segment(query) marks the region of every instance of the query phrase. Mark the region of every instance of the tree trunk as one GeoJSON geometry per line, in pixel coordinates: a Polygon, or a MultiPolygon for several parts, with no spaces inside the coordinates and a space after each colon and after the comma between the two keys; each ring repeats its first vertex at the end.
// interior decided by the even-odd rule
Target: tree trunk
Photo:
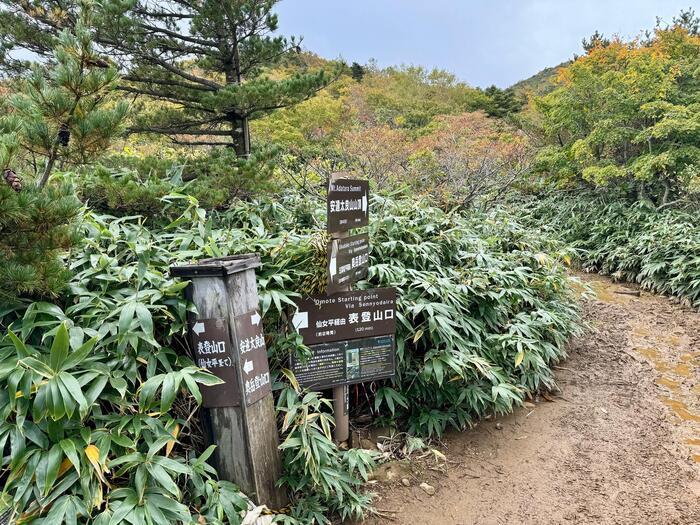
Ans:
{"type": "Polygon", "coordinates": [[[638,201],[642,201],[646,200],[646,196],[645,185],[643,181],[640,181],[638,185],[637,194],[637,199],[638,201]]]}
{"type": "Polygon", "coordinates": [[[238,156],[245,157],[247,158],[250,154],[250,140],[249,123],[247,118],[243,117],[244,118],[238,118],[232,121],[232,137],[234,150],[238,156]]]}
{"type": "Polygon", "coordinates": [[[47,160],[47,164],[46,165],[43,173],[36,186],[41,189],[45,186],[48,180],[54,165],[56,158],[56,153],[57,145],[55,145],[50,155],[47,160]]]}
{"type": "MultiPolygon", "coordinates": [[[[236,115],[231,121],[233,145],[236,155],[247,158],[250,154],[250,139],[249,124],[247,116],[236,115]]],[[[242,83],[242,78],[240,66],[240,56],[238,42],[234,42],[231,57],[231,62],[227,68],[226,73],[226,77],[227,83],[235,83],[239,85],[242,83]]]]}
{"type": "Polygon", "coordinates": [[[661,207],[665,207],[668,203],[668,201],[671,189],[670,185],[667,179],[663,179],[662,184],[664,188],[664,192],[662,197],[661,206],[661,207]]]}

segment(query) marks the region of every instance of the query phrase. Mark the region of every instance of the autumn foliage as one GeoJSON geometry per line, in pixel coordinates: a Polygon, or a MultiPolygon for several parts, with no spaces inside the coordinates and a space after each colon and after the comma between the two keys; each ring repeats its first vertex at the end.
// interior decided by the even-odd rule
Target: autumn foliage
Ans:
{"type": "Polygon", "coordinates": [[[598,42],[583,56],[559,71],[556,81],[558,87],[548,95],[532,101],[526,120],[546,144],[539,154],[538,169],[560,185],[568,186],[580,184],[597,187],[608,187],[636,193],[639,198],[650,198],[661,206],[681,197],[698,185],[700,154],[700,37],[695,30],[678,23],[668,28],[659,28],[648,38],[626,42],[619,39],[598,42]]]}

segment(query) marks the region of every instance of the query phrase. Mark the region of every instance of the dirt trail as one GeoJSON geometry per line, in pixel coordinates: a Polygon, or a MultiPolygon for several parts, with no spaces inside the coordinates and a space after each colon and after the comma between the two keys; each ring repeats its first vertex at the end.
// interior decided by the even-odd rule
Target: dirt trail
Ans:
{"type": "Polygon", "coordinates": [[[399,472],[390,482],[385,474],[376,487],[379,496],[375,506],[391,518],[370,518],[369,524],[389,523],[438,525],[565,524],[700,524],[700,314],[683,309],[665,298],[642,293],[640,297],[615,293],[628,289],[599,276],[581,276],[597,293],[597,298],[585,301],[585,317],[592,330],[571,344],[568,358],[556,371],[562,395],[527,406],[508,417],[483,422],[469,432],[448,434],[445,441],[449,461],[446,474],[418,468],[415,464],[389,466],[399,472]],[[432,497],[418,486],[425,481],[437,489],[432,497]],[[409,477],[410,487],[400,484],[401,477],[409,477]]]}

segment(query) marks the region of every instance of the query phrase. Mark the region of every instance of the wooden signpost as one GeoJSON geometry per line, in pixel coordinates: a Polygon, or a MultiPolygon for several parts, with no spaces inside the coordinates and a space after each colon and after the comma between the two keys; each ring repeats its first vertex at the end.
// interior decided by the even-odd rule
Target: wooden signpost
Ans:
{"type": "Polygon", "coordinates": [[[222,379],[225,383],[211,387],[202,387],[203,409],[202,418],[209,443],[218,446],[212,458],[220,478],[234,482],[257,502],[276,509],[283,507],[287,500],[285,490],[276,485],[281,473],[277,427],[261,318],[258,309],[259,302],[255,274],[255,269],[260,266],[260,257],[254,254],[205,260],[193,265],[171,267],[171,274],[192,281],[187,289],[187,298],[195,304],[198,314],[189,320],[191,345],[194,358],[199,366],[207,369],[222,379]]]}
{"type": "Polygon", "coordinates": [[[349,439],[348,385],[388,378],[395,374],[395,313],[396,291],[392,288],[350,291],[351,285],[367,275],[369,260],[369,239],[367,234],[349,235],[349,229],[367,226],[369,222],[369,181],[348,178],[336,173],[330,177],[327,198],[327,230],[332,235],[329,243],[327,269],[328,279],[327,294],[307,297],[295,301],[297,311],[292,320],[292,325],[312,351],[312,357],[304,363],[292,358],[291,367],[301,385],[316,389],[333,388],[335,422],[334,438],[338,443],[349,439]]]}

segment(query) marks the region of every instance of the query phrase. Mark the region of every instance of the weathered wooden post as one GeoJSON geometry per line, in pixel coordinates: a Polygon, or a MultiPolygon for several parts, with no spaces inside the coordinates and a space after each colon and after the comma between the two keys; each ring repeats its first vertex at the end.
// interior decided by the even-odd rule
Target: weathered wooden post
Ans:
{"type": "Polygon", "coordinates": [[[224,384],[203,388],[202,419],[209,443],[217,445],[213,460],[221,479],[234,482],[257,503],[278,509],[285,505],[287,498],[284,490],[275,485],[281,474],[281,464],[278,447],[279,441],[266,351],[260,315],[255,270],[260,264],[260,257],[254,253],[245,255],[203,260],[196,264],[170,268],[172,275],[191,280],[186,293],[199,313],[189,319],[191,348],[195,362],[224,380],[224,384]]]}

